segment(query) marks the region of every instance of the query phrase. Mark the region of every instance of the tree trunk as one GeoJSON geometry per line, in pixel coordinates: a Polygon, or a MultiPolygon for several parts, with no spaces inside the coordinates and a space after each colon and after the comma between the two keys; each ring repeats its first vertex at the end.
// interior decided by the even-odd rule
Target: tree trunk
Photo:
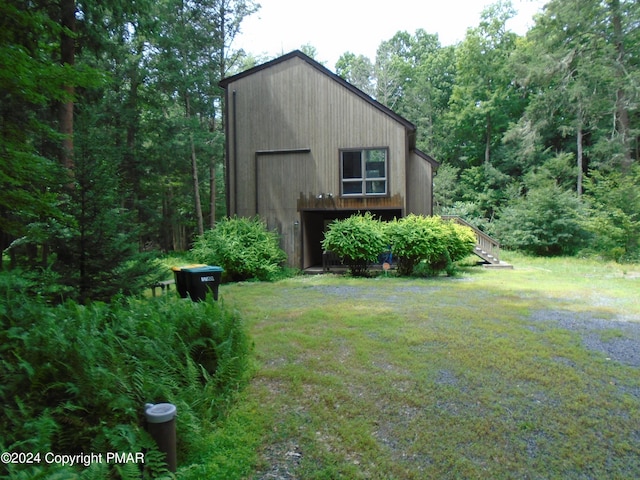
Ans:
{"type": "MultiPolygon", "coordinates": [[[[73,151],[74,147],[73,142],[73,124],[74,104],[73,100],[74,90],[74,85],[66,85],[64,88],[69,98],[60,105],[59,114],[59,124],[60,132],[63,136],[60,158],[61,163],[72,177],[74,168],[73,151]]],[[[75,39],[72,34],[75,32],[75,0],[61,0],[61,25],[63,29],[61,33],[61,64],[73,66],[75,62],[75,39]]]]}
{"type": "Polygon", "coordinates": [[[210,163],[210,225],[209,225],[211,229],[215,228],[216,214],[216,174],[215,155],[212,155],[210,163]]]}
{"type": "MultiPolygon", "coordinates": [[[[218,74],[219,80],[224,79],[226,74],[226,57],[227,53],[226,49],[227,27],[226,21],[227,7],[227,2],[220,2],[219,17],[220,24],[219,29],[220,40],[219,41],[219,49],[218,74]]],[[[211,211],[210,220],[210,225],[211,229],[215,228],[216,216],[216,185],[215,156],[212,156],[210,167],[210,207],[211,211]]],[[[213,133],[215,136],[217,127],[224,133],[225,129],[225,102],[221,97],[220,106],[220,121],[217,125],[214,123],[213,133]]],[[[225,147],[222,159],[223,171],[223,179],[226,174],[224,171],[226,150],[225,147]]]]}
{"type": "Polygon", "coordinates": [[[612,17],[613,35],[613,40],[615,44],[617,54],[616,63],[616,78],[618,82],[618,88],[616,94],[616,114],[618,133],[623,143],[624,149],[624,156],[621,166],[623,172],[628,172],[631,167],[632,161],[630,143],[631,137],[630,132],[631,128],[627,104],[626,94],[622,86],[624,82],[625,61],[624,38],[619,0],[610,0],[610,8],[612,17]]]}
{"type": "MultiPolygon", "coordinates": [[[[141,179],[138,164],[139,160],[137,156],[136,147],[140,116],[138,103],[139,91],[142,82],[140,78],[140,73],[137,65],[131,67],[129,78],[130,85],[127,97],[125,101],[125,110],[127,114],[125,121],[126,123],[126,146],[123,157],[124,170],[126,182],[129,190],[126,194],[124,201],[125,208],[136,213],[137,219],[143,218],[140,210],[139,199],[141,179]]],[[[142,45],[138,43],[136,54],[142,56],[142,45]]]]}
{"type": "Polygon", "coordinates": [[[201,201],[199,189],[199,183],[197,163],[196,153],[195,149],[195,145],[192,134],[190,134],[191,154],[191,162],[195,205],[198,230],[199,235],[204,235],[204,225],[201,201]]]}
{"type": "Polygon", "coordinates": [[[581,196],[583,192],[583,167],[584,169],[583,160],[583,132],[582,127],[583,126],[579,125],[577,131],[577,192],[578,196],[581,196]]]}
{"type": "MultiPolygon", "coordinates": [[[[198,230],[198,235],[204,235],[204,225],[202,209],[199,187],[199,181],[197,163],[197,159],[193,135],[191,132],[189,135],[191,154],[191,165],[194,194],[194,200],[198,230]]],[[[190,102],[189,95],[185,93],[185,99],[186,115],[187,119],[191,119],[190,102]]]]}
{"type": "Polygon", "coordinates": [[[490,116],[487,113],[486,120],[486,136],[485,151],[484,160],[485,164],[490,164],[491,140],[492,128],[490,116]]]}

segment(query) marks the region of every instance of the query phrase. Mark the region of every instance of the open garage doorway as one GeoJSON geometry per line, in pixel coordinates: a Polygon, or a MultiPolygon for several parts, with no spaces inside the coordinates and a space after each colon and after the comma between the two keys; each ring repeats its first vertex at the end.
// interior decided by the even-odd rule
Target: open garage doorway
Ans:
{"type": "MultiPolygon", "coordinates": [[[[301,212],[303,252],[302,270],[322,268],[323,256],[322,241],[324,238],[324,233],[333,220],[346,218],[359,212],[355,210],[309,210],[301,212]]],[[[379,210],[369,210],[375,217],[385,221],[389,221],[402,216],[402,211],[399,209],[383,209],[379,210]]]]}

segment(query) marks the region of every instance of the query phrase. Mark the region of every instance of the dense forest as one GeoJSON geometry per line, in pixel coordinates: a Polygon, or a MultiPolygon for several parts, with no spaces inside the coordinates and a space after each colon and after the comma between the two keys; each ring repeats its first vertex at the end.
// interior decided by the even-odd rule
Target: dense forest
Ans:
{"type": "Polygon", "coordinates": [[[590,253],[619,261],[637,259],[640,221],[639,117],[640,85],[640,4],[631,0],[556,0],[548,2],[524,38],[506,29],[506,24],[516,14],[510,2],[497,2],[483,12],[479,26],[469,29],[464,40],[456,46],[441,46],[437,36],[418,29],[413,35],[402,31],[379,46],[375,60],[345,52],[336,65],[338,73],[418,125],[418,146],[442,163],[435,180],[436,213],[457,214],[495,235],[505,245],[540,255],[590,253]]]}
{"type": "MultiPolygon", "coordinates": [[[[132,291],[150,266],[146,254],[189,249],[194,237],[211,228],[225,215],[223,100],[219,80],[268,59],[233,48],[245,17],[260,9],[253,0],[106,0],[99,2],[79,0],[4,0],[0,5],[0,152],[0,268],[20,268],[79,301],[132,291]]],[[[418,146],[442,163],[435,181],[436,213],[460,215],[497,237],[506,246],[538,254],[591,254],[618,261],[632,261],[640,258],[640,4],[632,0],[550,0],[524,37],[505,28],[514,11],[511,2],[501,0],[484,11],[479,26],[469,29],[462,43],[443,47],[437,36],[423,30],[400,32],[380,44],[375,60],[346,51],[335,66],[335,72],[418,126],[418,146]]],[[[302,49],[313,56],[312,45],[302,49]]]]}

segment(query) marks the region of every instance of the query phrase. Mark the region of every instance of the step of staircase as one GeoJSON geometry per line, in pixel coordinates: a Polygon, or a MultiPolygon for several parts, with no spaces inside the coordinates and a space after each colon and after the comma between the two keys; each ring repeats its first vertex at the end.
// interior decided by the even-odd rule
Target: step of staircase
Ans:
{"type": "Polygon", "coordinates": [[[483,264],[484,269],[485,268],[492,269],[514,269],[513,265],[503,261],[499,261],[499,263],[489,263],[483,264]]]}
{"type": "Polygon", "coordinates": [[[471,228],[475,234],[477,243],[475,247],[474,253],[484,261],[484,267],[489,268],[497,268],[512,269],[513,266],[499,259],[499,250],[500,246],[498,242],[474,226],[457,216],[445,216],[443,218],[471,228]],[[486,247],[490,252],[486,251],[486,247]]]}
{"type": "Polygon", "coordinates": [[[491,254],[483,250],[479,247],[477,246],[475,249],[475,254],[484,260],[495,264],[500,262],[500,261],[491,254]]]}

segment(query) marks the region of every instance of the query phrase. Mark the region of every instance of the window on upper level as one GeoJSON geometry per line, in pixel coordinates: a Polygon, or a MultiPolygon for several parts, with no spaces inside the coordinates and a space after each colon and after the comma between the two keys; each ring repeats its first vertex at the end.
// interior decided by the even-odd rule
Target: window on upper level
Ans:
{"type": "Polygon", "coordinates": [[[340,155],[341,187],[341,196],[382,196],[387,195],[387,164],[388,150],[385,148],[366,148],[368,149],[346,150],[341,150],[340,155]]]}

